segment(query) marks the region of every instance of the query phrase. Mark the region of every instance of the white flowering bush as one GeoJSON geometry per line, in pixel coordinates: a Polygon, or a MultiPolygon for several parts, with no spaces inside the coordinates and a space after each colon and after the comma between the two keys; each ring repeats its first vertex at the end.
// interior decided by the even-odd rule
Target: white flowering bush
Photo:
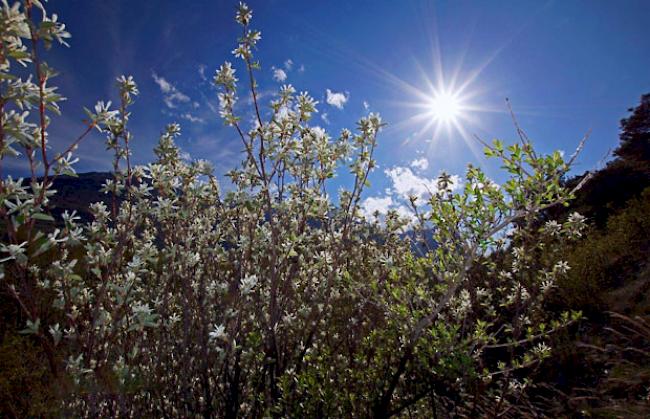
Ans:
{"type": "Polygon", "coordinates": [[[579,313],[552,314],[543,309],[544,298],[569,268],[553,244],[579,236],[584,220],[577,214],[563,222],[544,219],[546,209],[572,198],[560,183],[569,166],[558,153],[538,156],[527,139],[506,148],[497,140],[485,152],[501,161],[510,178],[498,187],[478,167],[468,167],[461,191],[453,191],[448,175],[439,177],[437,191],[425,202],[413,201],[413,219],[407,220],[391,211],[383,221],[362,217],[359,204],[370,172],[376,165],[373,155],[384,122],[375,113],[360,119],[354,132],[345,129],[335,138],[309,122],[318,104],[309,94],[284,85],[267,108],[259,104],[254,73],[259,67],[254,54],[261,33],[250,28],[252,9],[240,3],[236,16],[243,33],[233,53],[241,67],[226,61],[215,73],[223,121],[232,127],[245,152],[241,165],[227,174],[233,187],[222,191],[207,161],[184,161],[174,142],[181,132],[177,124],[168,125],[159,139],[156,162],[134,168],[130,163],[129,107],[139,94],[132,77],[119,77],[120,104],[99,102],[88,114],[88,129],[63,152],[52,156],[47,134],[50,117],[58,114],[57,102],[63,99],[50,84],[54,72],[41,60],[39,44],[64,43],[69,36],[63,25],[36,0],[11,5],[2,0],[0,67],[0,156],[3,161],[22,154],[32,169],[31,179],[0,179],[0,216],[4,222],[0,271],[2,289],[21,310],[22,333],[42,346],[54,381],[61,383],[61,413],[75,416],[182,417],[308,417],[431,416],[444,413],[508,412],[527,388],[526,372],[551,355],[551,335],[581,317],[579,313]],[[113,201],[92,204],[93,222],[82,225],[74,214],[65,213],[62,220],[53,220],[48,211],[53,179],[62,174],[74,175],[74,149],[93,128],[103,132],[114,155],[114,175],[102,188],[113,201]],[[251,96],[255,125],[246,130],[237,112],[239,95],[251,96]],[[340,170],[351,170],[353,183],[334,197],[327,184],[340,170]],[[413,252],[414,240],[428,248],[424,255],[413,252]],[[21,67],[30,68],[33,75],[25,78],[21,67]]]}

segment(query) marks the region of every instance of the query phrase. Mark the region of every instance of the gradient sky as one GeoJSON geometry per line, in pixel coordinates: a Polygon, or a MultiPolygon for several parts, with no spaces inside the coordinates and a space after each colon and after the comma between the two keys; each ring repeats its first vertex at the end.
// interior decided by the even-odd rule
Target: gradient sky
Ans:
{"type": "MultiPolygon", "coordinates": [[[[263,31],[257,54],[263,68],[257,75],[264,101],[282,84],[273,78],[280,69],[298,90],[308,90],[320,103],[315,122],[335,135],[344,127],[354,128],[354,122],[368,110],[380,113],[389,126],[380,137],[377,158],[380,166],[371,177],[372,189],[365,195],[378,198],[402,191],[404,182],[433,178],[442,170],[461,175],[467,162],[484,165],[490,177],[501,179],[497,167],[476,156],[481,147],[469,137],[474,134],[488,140],[496,137],[512,143],[516,136],[504,99],[509,98],[523,128],[542,151],[561,149],[570,154],[587,130],[593,133],[575,170],[579,172],[597,167],[609,149],[617,146],[618,122],[650,87],[650,1],[414,1],[362,0],[350,1],[262,0],[248,2],[254,11],[252,27],[263,31]],[[416,106],[434,85],[449,88],[463,86],[468,109],[459,124],[462,129],[436,130],[416,106]],[[327,89],[347,98],[340,108],[327,103],[327,89]],[[409,176],[397,180],[396,173],[409,176]]],[[[166,122],[180,122],[184,133],[178,145],[193,157],[212,160],[221,174],[239,162],[241,146],[235,132],[223,125],[216,111],[216,92],[210,82],[216,68],[225,60],[236,61],[230,54],[240,30],[233,18],[236,1],[50,0],[48,10],[57,13],[72,35],[71,48],[55,48],[45,59],[62,73],[57,81],[68,101],[63,104],[64,116],[53,122],[52,141],[55,147],[76,137],[82,130],[83,106],[91,107],[98,99],[115,99],[114,78],[121,74],[133,74],[142,92],[133,108],[134,161],[142,163],[152,160],[152,149],[166,122]],[[160,87],[166,83],[172,86],[166,94],[160,87]]],[[[78,171],[109,170],[111,157],[105,150],[102,137],[96,134],[81,146],[78,171]]]]}

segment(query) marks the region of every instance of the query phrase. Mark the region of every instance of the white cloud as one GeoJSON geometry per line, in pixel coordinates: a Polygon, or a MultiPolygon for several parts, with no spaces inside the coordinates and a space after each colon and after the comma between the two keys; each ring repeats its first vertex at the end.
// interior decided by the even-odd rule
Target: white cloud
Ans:
{"type": "Polygon", "coordinates": [[[178,102],[184,103],[192,101],[186,94],[181,92],[174,86],[162,77],[160,77],[154,72],[152,75],[154,81],[159,87],[164,96],[163,95],[163,100],[166,106],[171,109],[176,108],[178,102]]]}
{"type": "Polygon", "coordinates": [[[330,124],[329,117],[328,119],[328,114],[329,113],[325,112],[321,114],[321,118],[326,124],[330,124]]]}
{"type": "Polygon", "coordinates": [[[175,92],[171,94],[164,97],[163,100],[165,104],[168,108],[172,109],[177,107],[176,101],[179,102],[189,102],[190,98],[186,95],[180,92],[175,92]]]}
{"type": "Polygon", "coordinates": [[[151,74],[155,82],[160,88],[162,93],[168,93],[172,90],[173,86],[163,78],[162,77],[158,77],[156,73],[155,72],[151,74]]]}
{"type": "Polygon", "coordinates": [[[369,110],[370,106],[369,102],[368,102],[364,100],[363,103],[364,108],[367,112],[369,110]]]}
{"type": "Polygon", "coordinates": [[[204,119],[193,115],[189,113],[183,113],[185,114],[181,114],[181,118],[182,118],[194,123],[201,123],[205,122],[204,119]]]}
{"type": "Polygon", "coordinates": [[[287,75],[285,71],[283,69],[272,67],[273,73],[273,79],[278,82],[283,82],[287,79],[287,75]]]}
{"type": "MultiPolygon", "coordinates": [[[[412,170],[408,167],[400,167],[398,166],[384,171],[390,180],[391,187],[384,190],[385,196],[370,197],[363,200],[360,206],[360,210],[367,219],[372,219],[375,211],[379,212],[380,216],[385,216],[389,210],[396,211],[401,218],[405,218],[413,222],[415,219],[415,215],[411,207],[409,196],[416,196],[417,198],[428,197],[429,193],[436,193],[438,179],[431,179],[414,174],[412,170]]],[[[451,189],[455,190],[459,188],[461,184],[461,180],[456,174],[451,176],[451,189]]],[[[418,206],[425,204],[424,200],[420,199],[417,203],[418,206]]]]}
{"type": "Polygon", "coordinates": [[[368,220],[372,220],[376,212],[378,213],[380,220],[391,210],[396,212],[400,218],[406,218],[411,222],[415,220],[415,215],[413,211],[404,204],[397,201],[390,196],[385,196],[383,197],[368,197],[360,204],[360,210],[363,216],[368,220]]]}
{"type": "Polygon", "coordinates": [[[305,66],[302,64],[301,64],[297,71],[300,73],[303,73],[305,70],[305,66]]]}
{"type": "Polygon", "coordinates": [[[349,94],[341,92],[334,92],[329,89],[326,89],[326,101],[329,105],[339,108],[337,109],[342,109],[347,102],[349,98],[349,94]]]}
{"type": "Polygon", "coordinates": [[[428,160],[423,157],[418,159],[413,160],[410,164],[410,167],[422,171],[426,170],[428,168],[429,164],[428,160]]]}
{"type": "Polygon", "coordinates": [[[207,78],[205,73],[206,67],[207,69],[206,65],[202,64],[200,64],[198,68],[198,71],[200,76],[203,81],[207,81],[207,78]]]}
{"type": "Polygon", "coordinates": [[[375,212],[379,212],[380,214],[385,215],[394,203],[392,197],[388,196],[384,197],[369,197],[364,200],[361,205],[361,210],[363,214],[366,218],[371,218],[375,212]]]}
{"type": "Polygon", "coordinates": [[[404,167],[395,167],[386,170],[385,173],[391,180],[393,191],[403,198],[408,199],[409,195],[413,195],[419,198],[430,192],[433,193],[436,188],[436,181],[415,175],[410,168],[404,167]]]}
{"type": "MultiPolygon", "coordinates": [[[[419,198],[426,196],[437,191],[437,179],[431,179],[419,176],[413,173],[411,169],[407,167],[394,167],[385,171],[385,173],[390,179],[392,183],[392,190],[397,194],[404,199],[408,199],[411,194],[419,198]]],[[[461,183],[460,178],[456,175],[452,175],[451,178],[452,189],[457,189],[461,183]]]]}
{"type": "Polygon", "coordinates": [[[398,214],[400,217],[410,219],[411,221],[412,222],[416,220],[416,216],[412,208],[408,207],[405,205],[399,205],[394,208],[394,209],[398,214]]]}
{"type": "Polygon", "coordinates": [[[291,59],[287,59],[284,63],[284,66],[287,71],[293,70],[292,69],[294,63],[291,59]]]}

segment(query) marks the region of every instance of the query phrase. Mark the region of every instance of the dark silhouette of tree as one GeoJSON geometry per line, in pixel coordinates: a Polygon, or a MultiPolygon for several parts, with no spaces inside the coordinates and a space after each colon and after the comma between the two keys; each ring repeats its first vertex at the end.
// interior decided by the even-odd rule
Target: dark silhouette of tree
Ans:
{"type": "Polygon", "coordinates": [[[620,138],[621,142],[619,146],[613,153],[619,158],[630,163],[638,163],[642,165],[641,170],[648,171],[650,166],[650,93],[641,96],[641,103],[635,108],[630,108],[629,111],[633,113],[628,117],[621,120],[620,124],[621,128],[620,138]]]}
{"type": "MultiPolygon", "coordinates": [[[[618,210],[624,207],[629,200],[639,196],[645,188],[650,187],[650,93],[641,96],[641,102],[638,106],[629,109],[631,115],[621,120],[620,144],[614,151],[615,158],[609,162],[604,168],[593,173],[591,178],[578,193],[575,199],[568,208],[557,208],[550,212],[557,217],[561,213],[568,213],[577,211],[588,217],[591,222],[600,228],[604,228],[608,218],[618,210]]],[[[586,174],[567,180],[567,186],[572,187],[578,184],[586,174]]]]}

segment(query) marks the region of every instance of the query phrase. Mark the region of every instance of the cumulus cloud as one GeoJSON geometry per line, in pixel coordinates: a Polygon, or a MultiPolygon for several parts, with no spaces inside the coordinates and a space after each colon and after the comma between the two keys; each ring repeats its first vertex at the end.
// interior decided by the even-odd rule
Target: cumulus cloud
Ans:
{"type": "Polygon", "coordinates": [[[172,109],[176,108],[179,102],[182,103],[190,102],[190,97],[180,91],[163,77],[159,77],[155,72],[152,75],[154,82],[158,85],[160,89],[163,94],[163,100],[165,104],[168,108],[172,109]]]}
{"type": "Polygon", "coordinates": [[[326,89],[326,101],[329,105],[339,108],[337,109],[342,109],[347,102],[349,98],[349,94],[346,92],[334,92],[329,89],[326,89]]]}
{"type": "Polygon", "coordinates": [[[272,67],[273,75],[273,79],[278,82],[283,82],[287,79],[287,75],[285,71],[284,70],[280,68],[272,67]]]}
{"type": "Polygon", "coordinates": [[[372,220],[377,212],[379,219],[383,219],[389,211],[395,211],[400,218],[405,218],[411,221],[411,222],[415,220],[415,215],[412,209],[390,196],[386,196],[382,197],[369,197],[362,201],[360,208],[361,213],[367,220],[372,220]]]}
{"type": "Polygon", "coordinates": [[[361,210],[363,214],[366,218],[371,218],[376,211],[380,214],[385,215],[394,203],[392,197],[387,196],[385,197],[369,197],[364,200],[361,205],[361,210]]]}
{"type": "MultiPolygon", "coordinates": [[[[385,173],[389,178],[392,184],[392,190],[401,197],[405,199],[412,195],[420,198],[424,196],[437,191],[437,179],[431,179],[414,174],[410,168],[400,166],[385,170],[385,173]]],[[[457,189],[461,183],[460,178],[456,175],[451,175],[451,181],[452,189],[457,189]]]]}
{"type": "MultiPolygon", "coordinates": [[[[384,191],[386,195],[367,198],[361,202],[360,209],[361,213],[368,219],[372,219],[377,211],[381,220],[391,210],[396,212],[401,218],[405,218],[411,222],[415,221],[415,215],[411,207],[409,197],[414,196],[418,198],[428,197],[430,193],[434,193],[438,190],[437,183],[437,178],[431,179],[417,175],[408,167],[397,166],[384,171],[389,180],[391,186],[384,191]]],[[[450,176],[452,190],[458,189],[461,184],[461,179],[456,175],[450,176]]],[[[424,200],[420,198],[418,206],[424,204],[424,200]]]]}
{"type": "Polygon", "coordinates": [[[291,59],[287,59],[284,63],[284,66],[287,71],[293,70],[292,69],[294,63],[291,59]]]}
{"type": "Polygon", "coordinates": [[[411,194],[419,198],[430,192],[433,193],[437,186],[435,180],[417,176],[409,167],[394,167],[384,171],[391,181],[393,191],[403,198],[408,198],[411,194]]]}
{"type": "Polygon", "coordinates": [[[423,157],[422,158],[413,160],[410,164],[410,168],[411,167],[415,169],[423,171],[427,169],[429,165],[429,163],[427,159],[423,157]]]}

